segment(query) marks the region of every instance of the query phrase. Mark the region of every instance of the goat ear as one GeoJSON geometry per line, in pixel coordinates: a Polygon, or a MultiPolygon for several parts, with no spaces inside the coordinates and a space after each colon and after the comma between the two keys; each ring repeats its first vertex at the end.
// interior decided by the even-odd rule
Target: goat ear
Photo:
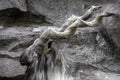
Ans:
{"type": "Polygon", "coordinates": [[[51,39],[46,43],[48,44],[46,44],[48,49],[52,47],[53,40],[51,39]]]}
{"type": "Polygon", "coordinates": [[[52,47],[53,40],[51,38],[50,41],[49,39],[45,45],[46,48],[48,49],[52,47]]]}

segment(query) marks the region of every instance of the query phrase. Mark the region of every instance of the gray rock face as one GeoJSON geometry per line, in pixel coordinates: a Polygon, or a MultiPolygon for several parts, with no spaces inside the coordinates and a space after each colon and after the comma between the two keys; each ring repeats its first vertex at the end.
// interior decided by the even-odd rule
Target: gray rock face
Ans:
{"type": "Polygon", "coordinates": [[[15,8],[13,7],[20,9],[22,11],[27,11],[26,2],[25,0],[1,0],[0,3],[0,10],[6,9],[9,8],[15,8]]]}
{"type": "Polygon", "coordinates": [[[119,14],[119,0],[115,1],[111,0],[98,0],[100,1],[92,0],[75,0],[77,1],[69,0],[33,0],[35,1],[31,0],[28,0],[28,10],[35,14],[42,14],[46,16],[46,18],[50,19],[51,22],[57,25],[57,26],[62,24],[71,14],[74,14],[79,16],[83,14],[84,14],[85,11],[92,5],[101,5],[103,7],[101,11],[98,11],[101,13],[103,11],[108,11],[113,12],[117,14],[119,14]]]}
{"type": "Polygon", "coordinates": [[[19,27],[21,28],[9,28],[0,30],[0,39],[1,45],[0,43],[1,49],[2,50],[14,51],[14,47],[15,49],[20,48],[27,47],[32,44],[32,43],[38,35],[39,34],[35,34],[31,32],[31,28],[25,28],[19,27]]]}
{"type": "Polygon", "coordinates": [[[26,23],[29,19],[31,22],[27,24],[29,25],[27,26],[21,23],[21,26],[14,26],[10,27],[3,25],[0,26],[0,80],[23,80],[23,76],[25,71],[25,67],[23,67],[19,64],[18,60],[21,53],[23,51],[29,46],[32,44],[35,39],[39,37],[42,32],[48,27],[54,27],[50,25],[52,24],[47,24],[48,26],[35,25],[31,24],[32,21],[33,22],[42,23],[46,21],[50,22],[51,23],[58,27],[59,26],[63,24],[68,17],[72,14],[79,15],[77,16],[84,14],[85,11],[92,5],[101,5],[102,9],[95,12],[94,18],[96,14],[102,13],[104,11],[114,12],[115,16],[104,19],[103,24],[102,24],[96,28],[86,28],[78,29],[75,36],[73,38],[69,39],[62,40],[56,41],[54,42],[57,44],[58,52],[63,54],[70,70],[75,80],[119,80],[120,78],[120,63],[119,59],[115,59],[117,58],[113,56],[120,58],[119,50],[120,51],[120,19],[120,1],[118,0],[65,0],[14,0],[1,0],[0,3],[0,23],[8,24],[3,20],[5,19],[12,22],[13,23],[17,24],[17,22],[15,21],[26,23]],[[35,16],[33,17],[31,19],[31,16],[35,16]],[[8,8],[12,8],[13,9],[8,9],[8,8]],[[16,8],[20,10],[16,10],[16,9],[16,8]],[[26,11],[28,12],[23,12],[26,11]],[[21,18],[24,17],[23,19],[21,18]],[[110,55],[113,54],[115,55],[110,55]]]}
{"type": "MultiPolygon", "coordinates": [[[[118,73],[120,72],[119,67],[119,62],[116,62],[113,57],[110,56],[110,54],[108,54],[108,47],[106,42],[99,32],[100,31],[96,28],[84,28],[82,29],[78,29],[78,30],[73,38],[69,39],[62,40],[56,41],[55,42],[57,45],[59,54],[60,53],[62,53],[66,61],[66,65],[67,63],[69,66],[69,68],[74,78],[78,80],[101,80],[107,80],[107,78],[115,80],[119,79],[120,75],[118,73]],[[89,76],[86,76],[87,75],[89,76]],[[99,77],[100,76],[102,77],[99,77]]],[[[1,35],[0,40],[4,42],[0,42],[4,44],[6,43],[6,45],[1,45],[2,47],[0,53],[0,60],[1,58],[0,65],[0,75],[2,80],[10,80],[12,76],[12,79],[14,80],[19,80],[18,78],[16,79],[16,76],[23,79],[23,76],[20,77],[21,74],[22,76],[25,72],[25,70],[26,68],[21,66],[18,61],[19,57],[19,56],[25,48],[27,48],[30,44],[27,43],[33,43],[34,39],[35,39],[47,28],[46,26],[40,27],[36,26],[39,27],[34,29],[32,28],[17,28],[13,27],[13,28],[2,29],[1,31],[1,35]],[[28,40],[32,40],[31,42],[28,40]],[[22,41],[23,43],[20,42],[22,41]],[[32,32],[33,31],[35,32],[32,32]],[[8,51],[5,51],[6,50],[8,51]]]]}
{"type": "MultiPolygon", "coordinates": [[[[36,35],[31,32],[30,33],[30,29],[24,28],[20,27],[22,28],[12,28],[4,29],[0,30],[0,44],[1,42],[0,47],[1,47],[0,52],[0,76],[3,77],[14,77],[18,76],[19,78],[19,75],[23,75],[25,72],[25,70],[26,68],[20,65],[19,61],[19,57],[22,51],[23,49],[24,51],[24,48],[28,47],[34,40],[36,36],[36,35]],[[12,51],[17,51],[15,52],[10,52],[12,51]]],[[[0,79],[7,80],[9,79],[4,78],[0,78],[0,79]]]]}
{"type": "Polygon", "coordinates": [[[20,63],[19,62],[12,59],[4,58],[0,58],[0,76],[3,77],[11,77],[23,74],[24,72],[25,74],[25,67],[21,67],[20,63]]]}

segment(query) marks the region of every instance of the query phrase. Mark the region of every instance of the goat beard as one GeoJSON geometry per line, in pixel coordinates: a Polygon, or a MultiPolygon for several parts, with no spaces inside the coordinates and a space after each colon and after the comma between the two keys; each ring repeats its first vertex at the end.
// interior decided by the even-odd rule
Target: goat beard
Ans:
{"type": "Polygon", "coordinates": [[[69,78],[71,77],[68,77],[68,73],[67,75],[66,72],[64,61],[63,56],[60,54],[52,53],[54,54],[43,54],[40,56],[34,57],[32,64],[27,67],[26,74],[26,80],[73,80],[69,78]]]}

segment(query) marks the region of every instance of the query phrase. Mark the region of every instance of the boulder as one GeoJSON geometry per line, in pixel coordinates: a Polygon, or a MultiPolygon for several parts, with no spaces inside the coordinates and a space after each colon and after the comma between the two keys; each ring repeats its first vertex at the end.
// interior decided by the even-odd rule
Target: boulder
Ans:
{"type": "Polygon", "coordinates": [[[26,0],[1,0],[0,3],[0,10],[6,9],[9,8],[17,8],[21,10],[22,11],[27,11],[26,2],[26,0]]]}
{"type": "Polygon", "coordinates": [[[39,37],[42,32],[49,27],[58,27],[62,25],[68,17],[72,14],[74,14],[78,16],[82,15],[91,5],[101,5],[103,9],[96,11],[95,10],[94,18],[96,14],[102,13],[103,11],[107,11],[115,13],[115,15],[111,17],[107,18],[104,19],[103,24],[100,25],[95,28],[90,28],[90,27],[78,29],[78,30],[74,36],[70,39],[66,39],[55,41],[56,45],[57,43],[58,52],[62,54],[66,61],[66,64],[68,64],[68,69],[69,69],[76,80],[119,80],[120,76],[119,74],[120,72],[120,63],[119,59],[115,59],[117,58],[113,56],[118,56],[116,57],[120,58],[119,54],[120,48],[120,34],[119,36],[120,30],[120,0],[98,0],[100,1],[94,0],[43,0],[1,0],[0,3],[0,11],[1,9],[0,17],[0,21],[4,21],[4,19],[16,24],[18,19],[18,22],[23,21],[24,24],[27,20],[33,21],[31,22],[37,21],[37,23],[50,22],[50,23],[44,26],[39,24],[37,26],[29,22],[27,26],[22,24],[19,26],[14,25],[10,26],[1,25],[0,28],[0,80],[23,80],[24,74],[26,67],[21,66],[19,63],[19,57],[22,52],[23,51],[33,43],[35,39],[39,37]],[[34,18],[30,17],[34,15],[34,18]],[[21,17],[25,17],[22,20],[21,17]],[[41,16],[42,18],[39,17],[41,16]]]}
{"type": "Polygon", "coordinates": [[[39,36],[39,33],[32,33],[32,28],[18,27],[20,28],[15,27],[17,28],[13,27],[15,28],[4,28],[0,30],[0,39],[1,45],[0,43],[1,48],[0,49],[3,50],[13,51],[19,49],[21,50],[21,48],[25,48],[31,45],[32,43],[36,38],[37,37],[39,36]]]}

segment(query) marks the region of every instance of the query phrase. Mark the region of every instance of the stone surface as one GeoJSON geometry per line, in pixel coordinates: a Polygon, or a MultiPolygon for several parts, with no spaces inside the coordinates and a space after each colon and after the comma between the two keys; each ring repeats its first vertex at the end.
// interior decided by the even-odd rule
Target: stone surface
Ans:
{"type": "Polygon", "coordinates": [[[78,15],[79,16],[83,14],[84,14],[85,11],[92,5],[101,5],[102,7],[101,11],[97,11],[100,13],[102,13],[104,11],[108,11],[113,12],[119,15],[120,11],[119,13],[119,6],[120,8],[119,1],[120,0],[115,1],[111,0],[98,0],[100,1],[92,0],[93,1],[87,0],[75,0],[77,1],[69,0],[33,0],[35,1],[31,0],[28,0],[28,10],[35,14],[42,14],[46,16],[46,19],[47,17],[49,21],[49,18],[52,23],[57,25],[57,27],[60,23],[60,25],[72,14],[78,15]]]}
{"type": "Polygon", "coordinates": [[[37,38],[35,37],[39,36],[39,34],[33,33],[32,32],[32,28],[27,28],[21,27],[17,28],[18,27],[14,28],[9,28],[5,29],[5,28],[0,30],[0,39],[1,45],[0,43],[1,49],[0,47],[1,50],[5,50],[12,51],[13,49],[13,52],[15,47],[17,48],[15,49],[23,47],[28,47],[31,43],[32,45],[32,42],[37,38]]]}
{"type": "Polygon", "coordinates": [[[85,11],[92,5],[101,5],[103,9],[96,11],[95,10],[94,18],[96,14],[102,13],[104,11],[114,12],[115,16],[107,18],[104,19],[103,24],[100,25],[96,28],[86,28],[78,29],[75,36],[73,38],[56,41],[54,42],[57,44],[58,52],[63,54],[65,58],[66,62],[69,66],[68,67],[70,70],[72,75],[75,79],[76,80],[119,80],[120,78],[120,60],[116,58],[120,58],[120,53],[119,55],[120,47],[120,4],[120,0],[74,0],[22,0],[0,0],[0,25],[0,38],[0,80],[23,80],[25,69],[25,67],[23,67],[18,63],[19,56],[26,48],[32,44],[35,39],[39,37],[42,32],[48,27],[58,27],[62,25],[68,17],[72,14],[79,15],[77,16],[84,14],[85,11]],[[7,25],[6,27],[6,24],[11,24],[12,22],[12,25],[7,25]],[[20,23],[18,26],[18,22],[20,23]]]}
{"type": "Polygon", "coordinates": [[[3,77],[12,77],[23,74],[25,71],[25,67],[22,67],[19,62],[12,59],[4,58],[0,58],[0,76],[3,77]]]}
{"type": "Polygon", "coordinates": [[[9,8],[15,8],[13,7],[20,9],[22,11],[27,11],[26,2],[26,0],[1,0],[0,3],[0,10],[6,9],[9,8]]]}
{"type": "MultiPolygon", "coordinates": [[[[72,74],[76,80],[107,80],[108,78],[111,79],[115,80],[119,79],[120,75],[119,76],[120,71],[119,67],[120,65],[119,61],[114,60],[114,58],[108,54],[107,50],[108,48],[107,44],[104,39],[99,32],[99,28],[91,28],[87,27],[89,28],[84,28],[78,29],[78,30],[73,38],[56,41],[55,42],[57,45],[58,51],[60,54],[61,52],[67,62],[65,63],[69,65],[69,68],[72,74]]],[[[30,41],[29,40],[29,39],[33,39],[31,42],[32,44],[35,38],[36,39],[47,27],[48,26],[44,26],[38,27],[39,26],[35,26],[30,28],[21,27],[23,28],[15,27],[4,29],[1,30],[1,35],[0,39],[2,42],[3,38],[7,46],[0,45],[2,46],[2,50],[0,52],[0,60],[1,58],[0,65],[0,75],[2,80],[11,80],[9,79],[20,80],[15,78],[17,75],[20,79],[24,76],[19,77],[19,76],[24,74],[25,70],[25,67],[20,66],[19,61],[18,63],[19,56],[25,48],[26,48],[30,45],[25,46],[19,45],[20,46],[15,46],[17,42],[17,44],[24,40],[25,40],[25,42],[20,44],[25,44],[30,41]],[[10,41],[8,40],[11,39],[14,41],[7,42],[6,40],[10,41]],[[9,49],[13,47],[14,46],[14,49],[11,49],[9,52],[9,49]],[[14,38],[18,40],[19,41],[14,40],[14,38]],[[7,71],[7,72],[5,71],[6,69],[7,71]],[[13,31],[14,29],[14,33],[13,31]],[[8,51],[5,51],[6,50],[8,51]]],[[[50,26],[53,27],[55,26],[50,26]]]]}

